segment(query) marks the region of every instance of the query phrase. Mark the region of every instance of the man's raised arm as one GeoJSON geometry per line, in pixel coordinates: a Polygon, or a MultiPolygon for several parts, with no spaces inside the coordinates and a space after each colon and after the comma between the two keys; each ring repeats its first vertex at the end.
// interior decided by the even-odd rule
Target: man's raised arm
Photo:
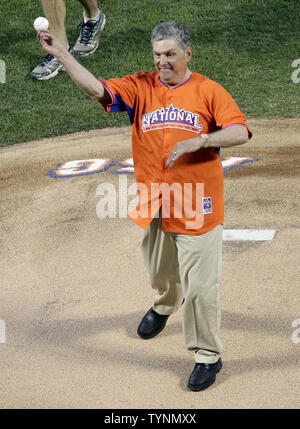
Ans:
{"type": "Polygon", "coordinates": [[[56,58],[63,65],[65,70],[77,86],[89,96],[98,101],[104,101],[109,99],[109,96],[102,84],[97,78],[78,62],[55,36],[49,32],[42,32],[38,32],[38,38],[44,50],[56,58]]]}

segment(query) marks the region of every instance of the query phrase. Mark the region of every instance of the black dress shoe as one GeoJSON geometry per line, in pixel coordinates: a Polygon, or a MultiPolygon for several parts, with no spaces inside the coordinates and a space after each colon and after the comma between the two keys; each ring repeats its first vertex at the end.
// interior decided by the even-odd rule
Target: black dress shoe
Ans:
{"type": "Polygon", "coordinates": [[[193,391],[199,391],[203,390],[207,388],[214,383],[216,378],[216,374],[221,370],[222,366],[222,361],[220,357],[217,362],[213,364],[201,363],[196,363],[194,368],[189,378],[188,383],[188,388],[193,391]]]}
{"type": "Polygon", "coordinates": [[[140,337],[144,339],[150,339],[154,337],[160,333],[164,328],[166,324],[167,320],[169,316],[167,315],[161,315],[156,312],[151,308],[144,316],[140,323],[138,327],[137,332],[140,337]]]}

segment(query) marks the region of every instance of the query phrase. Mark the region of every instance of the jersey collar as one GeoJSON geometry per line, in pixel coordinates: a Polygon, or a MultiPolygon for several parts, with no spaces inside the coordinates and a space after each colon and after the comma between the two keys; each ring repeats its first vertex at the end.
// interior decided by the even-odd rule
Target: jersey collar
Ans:
{"type": "Polygon", "coordinates": [[[193,71],[191,74],[186,80],[175,86],[170,86],[168,85],[160,79],[159,75],[158,74],[158,78],[161,84],[165,86],[166,88],[171,89],[176,89],[184,85],[190,81],[193,75],[193,71]]]}

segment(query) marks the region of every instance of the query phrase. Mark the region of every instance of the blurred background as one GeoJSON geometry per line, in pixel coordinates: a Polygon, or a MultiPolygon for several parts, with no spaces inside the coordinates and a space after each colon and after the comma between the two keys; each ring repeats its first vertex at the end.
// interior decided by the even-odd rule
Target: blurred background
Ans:
{"type": "MultiPolygon", "coordinates": [[[[193,55],[191,69],[219,82],[230,92],[248,118],[297,117],[300,112],[299,98],[300,84],[292,81],[292,73],[297,71],[292,66],[293,61],[300,58],[300,4],[298,0],[184,0],[101,0],[101,5],[106,16],[106,25],[100,37],[100,46],[94,55],[78,60],[97,77],[108,78],[121,76],[143,70],[154,71],[150,34],[154,26],[163,21],[174,20],[186,23],[191,29],[193,40],[193,55]]],[[[11,0],[0,2],[0,59],[6,62],[6,83],[0,84],[0,146],[8,145],[78,131],[129,125],[128,114],[107,115],[96,102],[90,99],[75,86],[65,72],[61,72],[55,77],[47,81],[33,81],[28,73],[41,62],[45,54],[36,38],[36,33],[32,25],[35,18],[44,14],[39,0],[11,0]]],[[[77,0],[66,0],[67,11],[66,26],[70,44],[74,43],[79,35],[78,25],[81,21],[83,8],[77,0]]]]}

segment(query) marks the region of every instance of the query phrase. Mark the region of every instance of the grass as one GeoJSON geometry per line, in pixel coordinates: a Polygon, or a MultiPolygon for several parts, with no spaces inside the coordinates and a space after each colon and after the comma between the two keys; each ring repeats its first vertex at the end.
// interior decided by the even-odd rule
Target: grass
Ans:
{"type": "MultiPolygon", "coordinates": [[[[96,76],[106,78],[121,76],[140,70],[153,71],[153,63],[149,38],[152,29],[157,23],[173,19],[186,23],[191,28],[193,39],[193,57],[191,68],[219,82],[232,94],[247,117],[299,117],[300,84],[292,83],[292,61],[300,57],[300,8],[298,0],[153,0],[101,0],[107,19],[107,24],[101,36],[100,47],[94,55],[79,60],[96,76]]],[[[42,59],[45,54],[37,41],[32,22],[38,16],[43,15],[39,0],[11,0],[0,4],[0,58],[6,62],[6,84],[0,84],[0,146],[78,131],[127,125],[129,121],[125,113],[107,115],[98,105],[79,90],[64,71],[50,81],[33,81],[28,74],[42,59]]],[[[66,26],[70,43],[75,42],[78,34],[77,24],[81,21],[82,7],[78,0],[66,0],[67,8],[66,26]]]]}

